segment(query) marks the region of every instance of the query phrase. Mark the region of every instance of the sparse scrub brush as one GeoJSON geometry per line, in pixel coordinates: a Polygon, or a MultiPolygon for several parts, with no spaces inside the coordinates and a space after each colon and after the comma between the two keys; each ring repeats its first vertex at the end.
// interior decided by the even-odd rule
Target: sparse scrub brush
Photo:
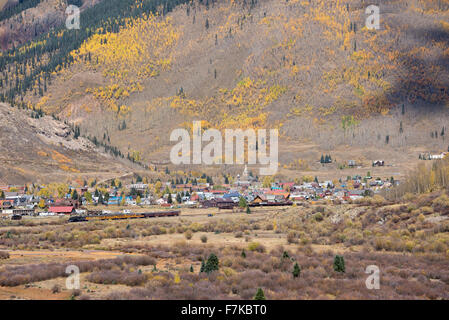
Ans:
{"type": "Polygon", "coordinates": [[[296,233],[294,231],[290,231],[287,235],[287,241],[289,244],[296,243],[298,242],[296,233]]]}
{"type": "Polygon", "coordinates": [[[193,236],[193,233],[190,229],[185,232],[185,237],[187,240],[191,240],[193,236]]]}
{"type": "Polygon", "coordinates": [[[9,259],[10,256],[8,252],[4,251],[0,251],[0,259],[9,259]]]}
{"type": "Polygon", "coordinates": [[[55,294],[60,292],[61,290],[60,286],[56,284],[52,287],[52,293],[55,294]]]}

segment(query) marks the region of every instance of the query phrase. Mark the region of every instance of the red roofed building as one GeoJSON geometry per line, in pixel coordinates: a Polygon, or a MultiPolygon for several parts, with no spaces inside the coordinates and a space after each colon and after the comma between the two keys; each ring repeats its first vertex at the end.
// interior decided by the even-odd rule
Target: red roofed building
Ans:
{"type": "Polygon", "coordinates": [[[49,211],[54,213],[57,214],[70,214],[75,213],[75,210],[73,206],[54,206],[49,208],[49,211]]]}

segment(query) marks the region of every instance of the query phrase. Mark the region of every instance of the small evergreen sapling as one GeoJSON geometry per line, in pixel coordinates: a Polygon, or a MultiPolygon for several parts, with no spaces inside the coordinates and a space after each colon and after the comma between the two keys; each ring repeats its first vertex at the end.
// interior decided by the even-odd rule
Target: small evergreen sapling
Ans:
{"type": "Polygon", "coordinates": [[[292,273],[294,278],[298,278],[300,277],[300,273],[301,271],[300,267],[297,262],[296,262],[294,266],[293,271],[292,273]]]}
{"type": "Polygon", "coordinates": [[[259,287],[254,297],[254,300],[266,300],[263,290],[260,288],[259,287]]]}
{"type": "Polygon", "coordinates": [[[345,273],[345,264],[343,256],[337,255],[336,255],[334,259],[334,263],[333,265],[334,271],[339,272],[345,273]]]}
{"type": "Polygon", "coordinates": [[[219,261],[217,256],[213,253],[211,253],[204,267],[204,272],[210,274],[211,272],[219,270],[219,261]]]}

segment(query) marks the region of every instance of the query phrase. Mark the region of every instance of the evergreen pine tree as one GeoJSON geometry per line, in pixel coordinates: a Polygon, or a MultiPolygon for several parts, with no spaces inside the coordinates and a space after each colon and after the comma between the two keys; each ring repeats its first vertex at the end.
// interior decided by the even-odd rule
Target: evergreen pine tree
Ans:
{"type": "Polygon", "coordinates": [[[245,199],[246,198],[240,197],[239,202],[239,207],[241,208],[245,208],[247,205],[247,203],[245,199]]]}
{"type": "Polygon", "coordinates": [[[213,253],[211,253],[204,267],[204,272],[208,273],[208,274],[214,271],[220,270],[219,269],[219,261],[217,256],[213,253]]]}
{"type": "Polygon", "coordinates": [[[258,289],[255,296],[254,295],[254,300],[266,300],[263,290],[260,288],[258,288],[258,289]]]}
{"type": "Polygon", "coordinates": [[[104,202],[103,197],[101,193],[99,193],[98,199],[98,203],[101,204],[105,203],[104,202]]]}
{"type": "Polygon", "coordinates": [[[334,263],[333,265],[334,271],[339,272],[345,273],[345,264],[343,256],[337,255],[336,255],[334,259],[334,263]]]}
{"type": "Polygon", "coordinates": [[[300,275],[301,270],[297,262],[296,262],[294,266],[293,271],[292,273],[294,278],[298,278],[300,275]]]}

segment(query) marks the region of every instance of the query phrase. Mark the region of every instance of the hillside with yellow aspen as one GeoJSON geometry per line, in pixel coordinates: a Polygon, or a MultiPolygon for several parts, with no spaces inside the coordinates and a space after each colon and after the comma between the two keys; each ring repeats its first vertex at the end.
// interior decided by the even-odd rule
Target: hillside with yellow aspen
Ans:
{"type": "MultiPolygon", "coordinates": [[[[49,73],[42,72],[31,79],[31,63],[24,64],[26,78],[30,81],[30,90],[15,96],[15,103],[56,116],[80,128],[81,134],[109,144],[144,163],[167,161],[171,144],[169,138],[173,129],[189,126],[195,120],[202,120],[212,128],[264,128],[280,130],[282,166],[295,170],[313,169],[321,154],[335,150],[342,160],[353,158],[373,159],[386,157],[389,162],[417,158],[417,152],[446,151],[448,147],[444,134],[449,118],[449,0],[378,1],[272,0],[246,1],[242,0],[188,1],[169,1],[153,10],[145,10],[152,0],[135,0],[130,6],[136,15],[105,17],[104,22],[88,28],[80,25],[87,38],[69,52],[66,60],[49,73]],[[367,28],[366,22],[370,15],[366,10],[370,4],[380,7],[380,26],[379,30],[367,28]],[[385,155],[378,153],[382,149],[388,150],[385,155]]],[[[44,37],[26,44],[27,52],[49,40],[44,37]]],[[[14,69],[4,67],[2,84],[14,77],[14,69]]],[[[41,59],[51,59],[51,55],[44,54],[41,59]]],[[[66,30],[58,33],[63,39],[66,30]]]]}

